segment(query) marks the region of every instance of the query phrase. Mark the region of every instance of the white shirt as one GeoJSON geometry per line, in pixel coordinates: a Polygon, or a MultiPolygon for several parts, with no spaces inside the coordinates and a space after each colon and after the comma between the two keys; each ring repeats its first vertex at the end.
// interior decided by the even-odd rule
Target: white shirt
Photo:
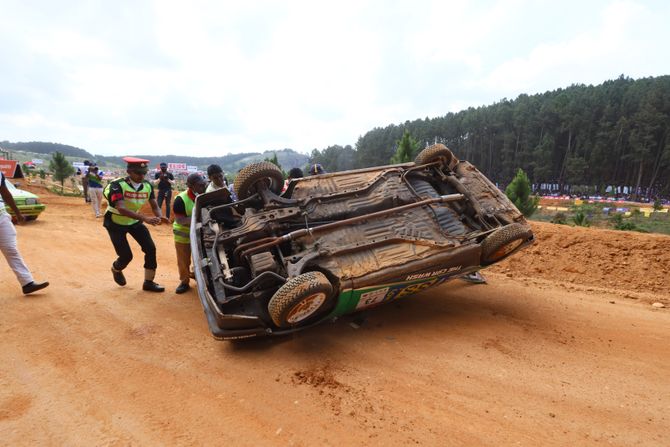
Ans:
{"type": "Polygon", "coordinates": [[[205,191],[207,193],[217,190],[221,189],[226,188],[225,183],[223,186],[219,187],[212,182],[210,182],[205,191]]]}

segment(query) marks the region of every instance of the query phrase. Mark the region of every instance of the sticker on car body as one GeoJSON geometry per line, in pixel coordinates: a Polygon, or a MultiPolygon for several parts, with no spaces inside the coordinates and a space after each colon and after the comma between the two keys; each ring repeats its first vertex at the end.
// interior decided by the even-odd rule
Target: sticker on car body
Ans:
{"type": "Polygon", "coordinates": [[[360,297],[357,304],[356,309],[357,310],[375,305],[383,301],[389,291],[389,287],[379,289],[363,293],[360,297]]]}
{"type": "Polygon", "coordinates": [[[451,275],[446,275],[439,277],[433,277],[429,279],[411,283],[403,282],[377,289],[365,291],[366,292],[354,290],[354,297],[358,292],[360,293],[358,301],[354,310],[359,310],[370,307],[399,298],[409,295],[418,293],[424,290],[441,284],[450,279],[451,275]]]}

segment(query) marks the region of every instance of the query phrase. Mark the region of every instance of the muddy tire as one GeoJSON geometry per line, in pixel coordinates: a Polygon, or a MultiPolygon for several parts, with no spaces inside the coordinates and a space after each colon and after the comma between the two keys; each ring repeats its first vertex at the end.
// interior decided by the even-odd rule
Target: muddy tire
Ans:
{"type": "Polygon", "coordinates": [[[532,233],[530,229],[518,223],[514,223],[505,226],[497,230],[491,234],[482,242],[481,265],[489,265],[499,261],[507,257],[517,248],[527,240],[532,237],[532,233]]]}
{"type": "Polygon", "coordinates": [[[283,186],[283,176],[281,171],[275,164],[268,162],[259,162],[248,165],[241,170],[235,180],[234,185],[237,195],[240,200],[246,199],[256,193],[263,184],[268,189],[276,194],[280,193],[283,186]]]}
{"type": "Polygon", "coordinates": [[[420,152],[415,159],[415,163],[419,165],[431,163],[438,161],[442,161],[443,166],[448,167],[451,169],[457,164],[459,160],[455,156],[445,145],[439,143],[428,147],[420,152]]]}
{"type": "Polygon", "coordinates": [[[279,328],[288,328],[301,325],[315,320],[316,316],[321,316],[330,309],[333,292],[332,286],[324,274],[318,272],[307,272],[291,279],[278,289],[269,302],[268,310],[273,321],[279,328]]]}

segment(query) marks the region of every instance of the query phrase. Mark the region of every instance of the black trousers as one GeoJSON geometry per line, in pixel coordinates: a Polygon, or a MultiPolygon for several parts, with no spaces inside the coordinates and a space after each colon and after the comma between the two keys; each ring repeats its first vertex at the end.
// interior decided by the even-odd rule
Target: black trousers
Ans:
{"type": "Polygon", "coordinates": [[[127,234],[130,234],[137,242],[144,253],[144,268],[153,270],[157,269],[156,248],[148,229],[143,223],[139,222],[132,225],[119,225],[113,222],[111,218],[111,213],[107,212],[104,217],[104,221],[103,225],[107,230],[116,253],[118,257],[112,266],[117,270],[122,270],[130,263],[133,258],[133,254],[127,239],[127,234]]]}
{"type": "Polygon", "coordinates": [[[165,215],[169,220],[171,209],[171,203],[172,189],[159,189],[158,193],[157,202],[159,209],[163,208],[162,207],[163,201],[165,198],[166,206],[165,215]]]}

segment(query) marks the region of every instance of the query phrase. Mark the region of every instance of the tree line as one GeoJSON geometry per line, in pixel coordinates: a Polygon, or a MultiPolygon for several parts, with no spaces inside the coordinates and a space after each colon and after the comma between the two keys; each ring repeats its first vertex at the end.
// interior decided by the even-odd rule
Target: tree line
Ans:
{"type": "Polygon", "coordinates": [[[523,94],[513,100],[504,99],[491,105],[468,109],[436,118],[426,118],[371,130],[358,139],[355,148],[336,146],[312,151],[311,161],[320,163],[329,171],[388,164],[396,153],[404,132],[409,132],[421,148],[437,142],[445,144],[460,158],[472,162],[488,177],[503,186],[509,184],[519,168],[524,169],[533,184],[553,184],[563,191],[570,185],[588,185],[603,193],[608,185],[629,186],[650,196],[670,193],[670,75],[635,80],[623,76],[596,86],[581,84],[533,95],[523,94]]]}
{"type": "MultiPolygon", "coordinates": [[[[502,186],[508,185],[519,168],[524,169],[533,185],[551,184],[564,192],[569,186],[586,185],[602,193],[609,185],[632,187],[650,197],[670,194],[670,76],[644,78],[636,80],[623,76],[596,86],[579,84],[535,95],[522,94],[513,100],[504,99],[491,105],[473,108],[435,118],[419,119],[372,129],[360,137],[354,146],[333,145],[321,150],[313,149],[309,162],[320,163],[329,172],[388,164],[408,156],[415,156],[417,151],[433,143],[443,143],[452,149],[457,157],[470,161],[492,180],[502,186]],[[403,139],[406,132],[412,140],[403,139]],[[411,150],[407,151],[404,144],[410,145],[411,150]]],[[[152,160],[185,163],[200,166],[217,163],[229,172],[235,172],[244,165],[267,156],[268,152],[262,154],[231,154],[220,157],[146,156],[152,160]]],[[[122,165],[121,157],[94,156],[81,149],[54,143],[11,143],[3,140],[0,145],[6,149],[46,153],[58,151],[64,154],[122,165]]],[[[304,165],[307,157],[290,149],[278,151],[279,162],[286,168],[304,165]]]]}

